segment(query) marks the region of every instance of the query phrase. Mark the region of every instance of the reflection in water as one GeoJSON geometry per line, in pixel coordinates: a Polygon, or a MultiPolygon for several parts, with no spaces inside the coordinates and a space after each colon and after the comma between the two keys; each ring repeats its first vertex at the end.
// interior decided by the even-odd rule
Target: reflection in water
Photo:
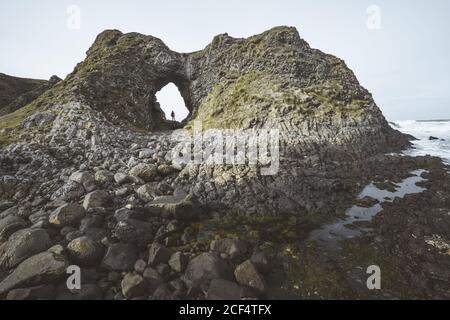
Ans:
{"type": "Polygon", "coordinates": [[[395,192],[379,189],[372,183],[365,188],[357,198],[362,199],[368,197],[378,200],[380,202],[369,208],[354,206],[346,211],[346,218],[325,226],[315,231],[311,232],[309,239],[317,242],[319,246],[327,251],[334,252],[340,250],[339,241],[356,237],[360,235],[362,231],[367,231],[370,229],[360,228],[353,225],[351,229],[349,226],[355,222],[371,221],[373,217],[382,211],[381,203],[386,202],[391,202],[396,198],[402,198],[406,195],[420,193],[427,190],[416,185],[419,182],[426,180],[420,176],[427,170],[417,170],[411,173],[415,176],[407,178],[397,185],[395,192]]]}

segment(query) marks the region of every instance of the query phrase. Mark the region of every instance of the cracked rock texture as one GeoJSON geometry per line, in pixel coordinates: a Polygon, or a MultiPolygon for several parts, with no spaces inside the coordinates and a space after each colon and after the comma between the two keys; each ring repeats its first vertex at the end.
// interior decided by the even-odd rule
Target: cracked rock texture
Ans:
{"type": "Polygon", "coordinates": [[[261,295],[267,287],[262,275],[267,270],[266,259],[255,251],[255,262],[249,260],[252,252],[247,244],[234,239],[215,243],[209,252],[196,257],[193,250],[186,254],[180,247],[190,245],[193,236],[186,229],[206,215],[224,216],[230,213],[254,214],[259,217],[292,214],[300,218],[313,215],[335,215],[351,200],[361,187],[358,183],[368,159],[409,146],[409,138],[390,127],[367,90],[363,88],[342,60],[309,47],[294,28],[279,27],[243,40],[220,34],[203,50],[188,54],[171,51],[160,39],[146,35],[109,30],[102,32],[88,51],[85,60],[77,65],[72,73],[25,105],[0,117],[0,249],[5,255],[0,264],[0,296],[48,296],[47,285],[61,285],[52,295],[63,298],[69,294],[60,279],[67,264],[97,265],[97,269],[87,269],[89,287],[75,294],[79,297],[123,299],[145,296],[155,299],[171,297],[198,298],[192,288],[198,285],[211,296],[220,297],[221,288],[230,288],[235,297],[252,297],[261,295]],[[174,162],[172,152],[178,143],[172,136],[172,129],[183,127],[192,129],[197,120],[206,129],[280,130],[280,169],[274,176],[263,176],[256,165],[200,165],[174,162]],[[191,115],[181,124],[166,120],[154,94],[172,81],[180,90],[191,115]],[[40,245],[35,245],[32,239],[41,239],[40,245]],[[244,290],[243,285],[257,290],[244,290]],[[239,272],[232,272],[240,264],[239,272]]]}
{"type": "MultiPolygon", "coordinates": [[[[16,124],[3,130],[8,143],[15,139],[22,142],[16,145],[10,145],[3,157],[3,171],[11,164],[15,179],[23,184],[20,174],[38,163],[46,163],[55,170],[60,167],[60,178],[81,166],[86,169],[102,168],[111,170],[113,174],[128,173],[139,181],[149,182],[165,180],[171,189],[181,189],[198,197],[202,203],[216,208],[225,207],[260,213],[292,212],[299,209],[316,210],[327,204],[314,198],[315,190],[328,193],[340,188],[324,170],[324,166],[341,162],[360,162],[373,155],[394,151],[409,145],[408,138],[390,127],[367,90],[361,87],[351,70],[340,59],[311,48],[299,35],[295,28],[279,27],[246,39],[235,39],[225,34],[216,36],[210,45],[198,52],[183,54],[172,51],[158,38],[134,33],[124,34],[116,30],[108,30],[101,33],[88,51],[86,59],[63,81],[21,110],[24,115],[15,113],[6,115],[4,120],[17,120],[16,124]],[[280,170],[275,176],[263,177],[255,166],[181,166],[170,162],[170,152],[175,144],[168,133],[146,133],[142,130],[158,131],[177,127],[175,123],[166,121],[154,94],[169,82],[174,82],[178,87],[191,113],[185,124],[188,129],[193,127],[194,121],[200,121],[203,128],[280,129],[280,170]],[[18,167],[19,161],[11,161],[8,154],[36,160],[18,167]]],[[[64,199],[83,195],[85,187],[74,181],[55,183],[56,176],[52,174],[51,181],[38,186],[52,191],[53,199],[62,193],[64,199]]],[[[154,197],[147,186],[140,191],[141,198],[147,200],[154,197]]]]}

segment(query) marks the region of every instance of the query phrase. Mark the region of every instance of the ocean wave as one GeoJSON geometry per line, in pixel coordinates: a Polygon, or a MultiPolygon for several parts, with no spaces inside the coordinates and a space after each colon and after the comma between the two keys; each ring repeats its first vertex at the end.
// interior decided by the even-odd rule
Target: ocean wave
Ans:
{"type": "Polygon", "coordinates": [[[404,121],[396,121],[390,124],[392,127],[402,132],[413,136],[419,140],[413,142],[414,149],[408,150],[403,153],[414,156],[419,156],[428,155],[441,157],[446,163],[450,163],[450,121],[445,120],[429,121],[423,121],[408,120],[404,121]]]}

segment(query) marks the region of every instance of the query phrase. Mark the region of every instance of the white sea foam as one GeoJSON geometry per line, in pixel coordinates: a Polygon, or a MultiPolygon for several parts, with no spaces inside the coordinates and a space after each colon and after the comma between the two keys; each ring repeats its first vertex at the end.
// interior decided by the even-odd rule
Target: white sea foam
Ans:
{"type": "Polygon", "coordinates": [[[441,157],[445,162],[450,163],[450,121],[397,121],[391,124],[394,128],[404,133],[411,135],[420,140],[414,141],[413,142],[415,148],[404,152],[406,154],[415,156],[424,155],[429,155],[441,157]],[[435,137],[439,140],[430,140],[430,137],[435,137]]]}

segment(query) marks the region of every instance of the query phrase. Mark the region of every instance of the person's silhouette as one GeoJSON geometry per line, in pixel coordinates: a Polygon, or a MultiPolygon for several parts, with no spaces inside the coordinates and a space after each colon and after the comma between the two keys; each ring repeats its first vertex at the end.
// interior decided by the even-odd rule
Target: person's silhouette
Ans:
{"type": "Polygon", "coordinates": [[[172,121],[175,121],[175,113],[172,109],[171,115],[172,121]]]}

